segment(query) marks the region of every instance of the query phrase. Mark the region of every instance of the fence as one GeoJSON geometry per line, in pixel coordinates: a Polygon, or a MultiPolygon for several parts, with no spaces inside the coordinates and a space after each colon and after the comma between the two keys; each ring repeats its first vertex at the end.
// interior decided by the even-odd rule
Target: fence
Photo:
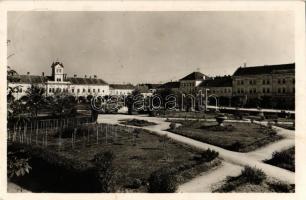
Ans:
{"type": "Polygon", "coordinates": [[[7,135],[8,142],[18,143],[48,147],[52,147],[56,148],[60,151],[68,148],[85,147],[86,145],[115,143],[119,143],[120,137],[118,135],[119,131],[121,133],[126,132],[125,136],[130,143],[134,145],[136,143],[137,131],[133,128],[122,126],[93,122],[88,118],[67,118],[65,119],[48,119],[19,123],[15,123],[11,125],[11,128],[8,128],[7,135]]]}

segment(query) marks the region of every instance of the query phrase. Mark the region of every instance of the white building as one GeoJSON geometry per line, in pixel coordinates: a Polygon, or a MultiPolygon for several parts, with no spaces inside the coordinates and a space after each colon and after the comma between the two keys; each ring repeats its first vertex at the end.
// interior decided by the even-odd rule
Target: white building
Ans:
{"type": "Polygon", "coordinates": [[[19,90],[14,93],[15,98],[19,99],[21,97],[25,95],[25,91],[32,85],[37,85],[46,89],[46,95],[52,95],[57,92],[67,92],[77,97],[81,96],[86,97],[89,95],[94,95],[104,96],[110,94],[109,85],[104,80],[96,78],[97,76],[81,78],[74,75],[74,77],[68,77],[64,72],[64,67],[62,63],[58,62],[54,62],[51,66],[52,69],[51,76],[45,76],[43,72],[41,76],[26,74],[28,75],[17,75],[17,81],[8,83],[10,86],[14,87],[18,86],[19,90]]]}
{"type": "Polygon", "coordinates": [[[108,85],[110,86],[110,95],[115,96],[126,96],[130,94],[132,94],[133,90],[135,90],[135,87],[133,85],[129,84],[112,84],[108,85]]]}

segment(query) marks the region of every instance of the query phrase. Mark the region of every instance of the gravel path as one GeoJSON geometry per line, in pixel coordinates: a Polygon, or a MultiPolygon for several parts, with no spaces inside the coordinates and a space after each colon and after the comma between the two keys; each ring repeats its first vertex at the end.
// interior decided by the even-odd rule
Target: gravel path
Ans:
{"type": "MultiPolygon", "coordinates": [[[[220,158],[223,159],[225,164],[214,172],[201,175],[187,183],[182,185],[179,190],[180,192],[187,191],[199,192],[210,191],[209,188],[213,183],[223,179],[228,175],[232,176],[236,174],[238,169],[240,169],[246,165],[256,167],[264,171],[268,175],[279,180],[294,184],[295,182],[295,174],[290,171],[270,165],[263,163],[262,160],[271,158],[273,152],[289,148],[294,145],[294,131],[284,129],[275,127],[280,135],[284,136],[284,139],[274,143],[265,146],[252,152],[246,153],[233,152],[216,146],[205,143],[176,134],[164,130],[168,129],[170,123],[165,121],[163,118],[149,117],[142,115],[99,115],[98,122],[102,123],[118,124],[118,120],[135,118],[157,123],[158,124],[153,126],[141,127],[144,129],[152,131],[159,135],[166,135],[173,140],[201,149],[205,150],[209,148],[219,152],[220,158]]],[[[265,122],[261,123],[265,125],[265,122]]]]}

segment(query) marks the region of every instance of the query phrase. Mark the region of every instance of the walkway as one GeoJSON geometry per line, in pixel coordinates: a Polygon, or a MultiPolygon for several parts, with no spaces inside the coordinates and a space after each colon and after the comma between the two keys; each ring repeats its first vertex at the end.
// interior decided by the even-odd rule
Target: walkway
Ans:
{"type": "Polygon", "coordinates": [[[226,172],[227,175],[235,175],[237,171],[236,170],[246,165],[256,167],[262,170],[267,174],[272,177],[286,182],[294,184],[295,182],[295,174],[292,172],[287,170],[263,163],[262,160],[271,158],[273,152],[292,147],[294,144],[294,131],[278,128],[279,134],[283,135],[284,139],[275,143],[268,145],[257,150],[252,152],[246,153],[242,153],[230,151],[216,146],[205,143],[186,137],[166,131],[165,130],[169,128],[170,123],[165,121],[166,120],[162,118],[143,116],[145,115],[99,115],[98,122],[103,123],[118,124],[118,121],[124,119],[131,119],[133,118],[145,120],[156,123],[158,125],[148,126],[142,128],[151,131],[159,135],[166,135],[170,138],[174,140],[194,147],[200,149],[205,150],[209,148],[219,152],[219,156],[225,161],[225,168],[221,167],[214,175],[213,179],[211,174],[207,174],[203,175],[195,179],[188,183],[184,184],[186,187],[181,186],[179,190],[183,192],[192,190],[191,189],[190,183],[194,188],[198,188],[197,192],[206,191],[211,186],[212,182],[217,181],[224,178],[226,172]],[[222,170],[222,168],[225,169],[224,172],[220,173],[222,170]],[[233,165],[239,166],[234,169],[233,165]],[[207,179],[209,181],[203,181],[207,179]]]}

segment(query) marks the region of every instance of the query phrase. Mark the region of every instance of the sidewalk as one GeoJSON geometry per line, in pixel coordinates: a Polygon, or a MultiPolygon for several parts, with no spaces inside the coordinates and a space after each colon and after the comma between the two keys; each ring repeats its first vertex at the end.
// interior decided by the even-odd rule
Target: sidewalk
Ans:
{"type": "MultiPolygon", "coordinates": [[[[157,125],[145,127],[141,128],[151,131],[156,134],[161,135],[166,135],[170,138],[178,142],[186,144],[194,147],[200,149],[205,150],[209,148],[219,152],[220,158],[229,163],[243,167],[243,166],[247,165],[258,168],[262,170],[268,175],[281,181],[287,182],[291,184],[295,184],[295,175],[293,172],[260,162],[264,159],[270,158],[274,151],[282,150],[284,148],[288,148],[294,145],[294,130],[293,134],[289,131],[278,127],[278,131],[285,137],[285,140],[281,140],[281,143],[274,143],[261,148],[254,152],[244,153],[235,152],[231,151],[212,145],[198,141],[193,139],[169,132],[164,130],[168,129],[170,123],[165,121],[161,118],[143,116],[113,115],[99,115],[98,122],[108,123],[115,124],[119,124],[117,120],[124,119],[133,118],[145,120],[157,123],[157,125]]],[[[207,187],[205,181],[203,187],[207,187]]]]}

